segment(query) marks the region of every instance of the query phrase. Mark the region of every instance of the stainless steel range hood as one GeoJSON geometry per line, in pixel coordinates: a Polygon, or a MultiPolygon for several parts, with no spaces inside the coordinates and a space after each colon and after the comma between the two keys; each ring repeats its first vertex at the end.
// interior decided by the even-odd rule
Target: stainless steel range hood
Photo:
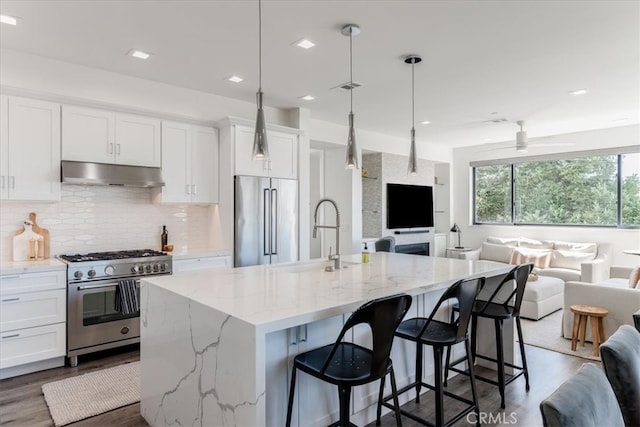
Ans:
{"type": "Polygon", "coordinates": [[[62,183],[89,185],[114,185],[136,187],[158,187],[166,185],[162,179],[161,168],[97,163],[88,162],[62,161],[61,163],[62,183]]]}

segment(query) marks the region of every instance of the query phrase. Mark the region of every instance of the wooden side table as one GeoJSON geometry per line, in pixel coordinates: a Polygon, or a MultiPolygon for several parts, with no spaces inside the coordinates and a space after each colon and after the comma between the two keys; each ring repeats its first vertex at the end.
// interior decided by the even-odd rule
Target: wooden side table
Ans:
{"type": "Polygon", "coordinates": [[[578,338],[582,347],[585,347],[586,324],[589,317],[591,317],[591,327],[593,347],[593,352],[594,356],[599,357],[599,344],[606,340],[604,325],[603,320],[608,314],[608,310],[601,307],[585,305],[572,305],[570,308],[574,315],[572,331],[572,340],[571,347],[572,351],[576,350],[578,338]]]}

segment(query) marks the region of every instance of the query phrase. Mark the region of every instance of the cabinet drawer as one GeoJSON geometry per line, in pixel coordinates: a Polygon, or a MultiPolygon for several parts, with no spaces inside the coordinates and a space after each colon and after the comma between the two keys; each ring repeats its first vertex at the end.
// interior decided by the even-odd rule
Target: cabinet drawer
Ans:
{"type": "Polygon", "coordinates": [[[0,295],[4,296],[13,294],[58,289],[66,289],[66,270],[35,273],[29,273],[13,275],[0,276],[0,295]]]}
{"type": "Polygon", "coordinates": [[[58,324],[50,325],[3,333],[0,336],[0,369],[2,369],[24,364],[40,361],[62,356],[66,354],[66,323],[60,323],[58,324]]]}
{"type": "Polygon", "coordinates": [[[65,322],[66,318],[66,289],[58,290],[2,296],[0,300],[0,333],[4,332],[56,323],[65,322]]]}

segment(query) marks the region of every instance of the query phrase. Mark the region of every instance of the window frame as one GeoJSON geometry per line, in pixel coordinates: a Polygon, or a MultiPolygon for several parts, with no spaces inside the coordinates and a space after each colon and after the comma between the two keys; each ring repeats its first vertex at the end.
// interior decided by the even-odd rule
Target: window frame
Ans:
{"type": "Polygon", "coordinates": [[[636,225],[622,224],[622,217],[623,210],[622,201],[623,182],[622,171],[623,154],[640,153],[640,149],[636,147],[624,147],[613,150],[609,149],[541,156],[525,156],[512,159],[507,159],[471,162],[472,174],[472,225],[504,226],[526,226],[559,227],[600,228],[611,229],[640,229],[640,224],[636,225]],[[515,222],[516,212],[517,189],[516,182],[516,165],[523,163],[550,162],[561,160],[572,160],[587,157],[597,157],[600,156],[616,156],[616,198],[617,204],[616,211],[616,224],[567,224],[559,223],[555,224],[515,222]],[[509,165],[511,177],[511,222],[482,222],[477,220],[477,168],[496,165],[509,165]]]}

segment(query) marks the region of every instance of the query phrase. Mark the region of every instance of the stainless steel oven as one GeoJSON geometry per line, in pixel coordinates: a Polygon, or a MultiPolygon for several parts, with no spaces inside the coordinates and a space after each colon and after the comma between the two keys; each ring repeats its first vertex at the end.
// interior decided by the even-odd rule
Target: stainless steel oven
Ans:
{"type": "Polygon", "coordinates": [[[168,274],[172,272],[172,257],[164,253],[149,250],[131,251],[96,253],[81,255],[64,255],[59,258],[68,263],[67,276],[67,355],[72,366],[76,366],[78,355],[139,342],[140,331],[139,311],[128,314],[123,313],[116,304],[118,284],[124,280],[133,281],[139,298],[140,277],[144,277],[168,274]]]}

